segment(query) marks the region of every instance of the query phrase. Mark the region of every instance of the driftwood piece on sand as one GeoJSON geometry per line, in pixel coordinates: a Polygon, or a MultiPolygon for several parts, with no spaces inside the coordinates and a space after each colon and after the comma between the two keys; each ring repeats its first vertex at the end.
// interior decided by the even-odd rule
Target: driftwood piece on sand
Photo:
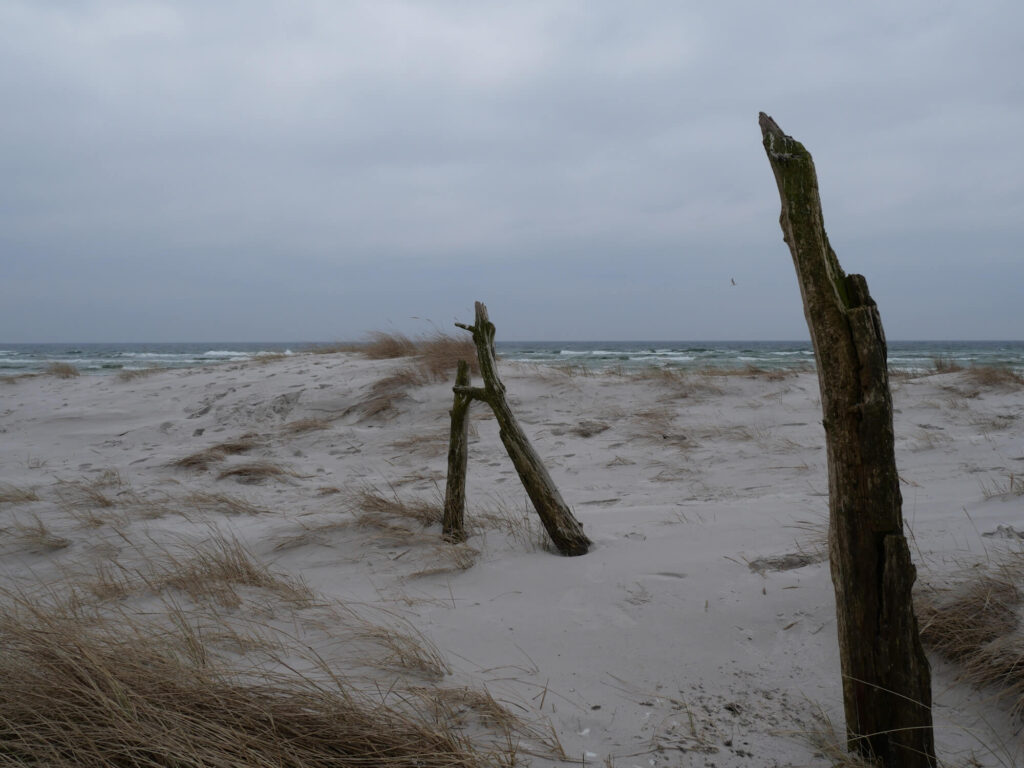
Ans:
{"type": "Polygon", "coordinates": [[[564,501],[539,456],[533,448],[508,405],[503,384],[497,374],[494,348],[495,326],[489,321],[486,305],[476,301],[474,326],[455,324],[472,333],[484,385],[481,389],[469,386],[468,368],[460,368],[454,389],[455,403],[452,410],[451,441],[449,453],[449,472],[445,502],[444,535],[451,540],[459,541],[465,538],[462,523],[465,495],[466,454],[465,449],[466,413],[472,400],[479,400],[488,404],[494,413],[500,429],[500,437],[539,516],[554,544],[563,555],[574,556],[586,554],[591,544],[580,524],[564,501]]]}
{"type": "Polygon", "coordinates": [[[920,640],[910,592],[916,576],[903,530],[902,501],[895,461],[891,394],[888,381],[886,345],[879,313],[863,275],[845,275],[825,233],[815,168],[810,153],[763,112],[759,119],[763,144],[776,179],[782,205],[780,224],[793,258],[816,358],[827,444],[830,508],[829,549],[836,604],[848,747],[888,768],[929,768],[936,765],[932,727],[930,671],[920,640]]]}

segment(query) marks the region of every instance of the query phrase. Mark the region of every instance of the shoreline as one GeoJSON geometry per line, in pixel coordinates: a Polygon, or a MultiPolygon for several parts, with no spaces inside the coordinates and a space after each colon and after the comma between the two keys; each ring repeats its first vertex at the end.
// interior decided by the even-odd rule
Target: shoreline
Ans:
{"type": "MultiPolygon", "coordinates": [[[[580,366],[598,372],[619,368],[634,370],[650,367],[687,370],[761,368],[772,370],[796,370],[814,368],[814,357],[809,341],[658,342],[652,341],[622,342],[497,342],[497,352],[504,361],[560,366],[580,366]]],[[[44,372],[52,365],[72,366],[82,375],[116,375],[123,371],[193,368],[209,365],[238,364],[253,360],[268,361],[283,356],[358,350],[370,342],[319,344],[308,342],[263,342],[241,343],[219,342],[209,343],[153,344],[26,345],[0,344],[0,378],[44,372]]],[[[969,342],[965,341],[893,341],[889,343],[889,369],[899,373],[921,373],[945,366],[1000,366],[1024,374],[1024,341],[969,342]]]]}

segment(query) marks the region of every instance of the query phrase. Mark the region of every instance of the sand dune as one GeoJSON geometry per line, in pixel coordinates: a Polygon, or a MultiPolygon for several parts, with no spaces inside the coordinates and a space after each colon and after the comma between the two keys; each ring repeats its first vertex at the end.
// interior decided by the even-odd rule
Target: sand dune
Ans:
{"type": "MultiPolygon", "coordinates": [[[[8,592],[76,599],[100,614],[172,622],[174,605],[223,664],[246,671],[262,665],[320,675],[323,663],[364,690],[409,692],[451,704],[445,711],[475,737],[509,736],[470,704],[470,692],[486,693],[519,719],[513,737],[536,766],[575,760],[619,766],[800,766],[829,764],[806,737],[842,720],[833,598],[826,557],[827,480],[816,375],[782,375],[623,374],[502,364],[511,403],[553,478],[596,546],[586,557],[564,558],[551,553],[488,414],[478,403],[472,411],[466,545],[446,546],[439,537],[452,384],[406,376],[407,362],[336,353],[158,373],[126,381],[114,377],[30,378],[0,386],[0,579],[8,592]]],[[[938,602],[967,574],[1019,554],[1024,522],[1024,390],[1013,384],[977,381],[969,371],[894,379],[897,455],[920,587],[938,602]]],[[[1018,721],[994,691],[957,682],[958,667],[933,656],[937,746],[949,764],[1011,765],[1023,759],[1018,721]]]]}

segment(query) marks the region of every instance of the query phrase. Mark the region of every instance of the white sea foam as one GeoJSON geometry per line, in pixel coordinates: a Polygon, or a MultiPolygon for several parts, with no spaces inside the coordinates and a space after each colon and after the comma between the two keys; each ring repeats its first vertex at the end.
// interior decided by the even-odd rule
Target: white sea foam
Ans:
{"type": "Polygon", "coordinates": [[[655,361],[660,362],[689,362],[696,359],[695,357],[683,355],[662,355],[651,354],[647,355],[641,355],[631,356],[629,359],[636,362],[655,361]]]}
{"type": "Polygon", "coordinates": [[[137,358],[161,359],[174,360],[185,360],[190,359],[194,356],[190,354],[171,353],[135,352],[119,353],[118,357],[137,358]]]}

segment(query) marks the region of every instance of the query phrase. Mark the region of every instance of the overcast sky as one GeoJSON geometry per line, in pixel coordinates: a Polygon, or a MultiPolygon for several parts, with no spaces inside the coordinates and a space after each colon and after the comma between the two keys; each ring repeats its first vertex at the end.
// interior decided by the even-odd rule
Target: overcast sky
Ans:
{"type": "Polygon", "coordinates": [[[603,0],[352,2],[2,0],[0,15],[0,341],[343,340],[380,328],[417,333],[472,319],[473,300],[485,300],[502,340],[634,339],[697,340],[808,338],[792,263],[778,226],[779,198],[760,140],[757,115],[763,109],[813,153],[818,171],[828,234],[845,270],[866,275],[890,339],[1021,339],[1024,324],[1024,2],[607,2],[603,0]]]}

